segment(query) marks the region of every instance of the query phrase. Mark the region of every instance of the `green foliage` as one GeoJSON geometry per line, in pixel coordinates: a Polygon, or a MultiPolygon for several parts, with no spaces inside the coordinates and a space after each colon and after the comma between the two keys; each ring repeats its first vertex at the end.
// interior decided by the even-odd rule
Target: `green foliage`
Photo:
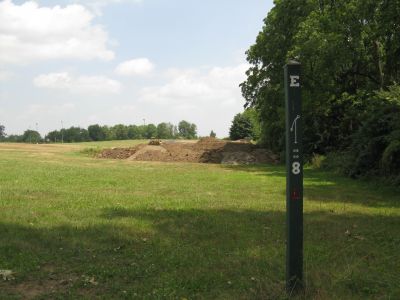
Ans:
{"type": "Polygon", "coordinates": [[[326,157],[324,155],[314,154],[311,159],[310,161],[310,165],[315,169],[321,169],[324,161],[325,161],[326,157]]]}
{"type": "Polygon", "coordinates": [[[89,136],[92,141],[101,141],[106,139],[106,133],[102,127],[100,125],[96,124],[94,125],[90,125],[88,128],[88,132],[89,136]]]}
{"type": "Polygon", "coordinates": [[[172,139],[174,136],[174,128],[173,124],[164,122],[157,125],[157,138],[162,139],[172,139]]]}
{"type": "Polygon", "coordinates": [[[81,153],[87,156],[91,157],[95,157],[103,150],[99,147],[88,147],[86,148],[85,148],[81,150],[80,149],[80,154],[81,153]]]}
{"type": "Polygon", "coordinates": [[[261,133],[261,128],[259,120],[259,116],[257,110],[253,108],[248,108],[244,110],[243,115],[243,116],[249,120],[250,120],[251,126],[251,138],[256,141],[260,139],[261,133]]]}
{"type": "Polygon", "coordinates": [[[47,134],[46,139],[49,142],[59,142],[63,139],[64,142],[102,141],[121,140],[125,140],[130,139],[134,140],[155,138],[156,137],[162,139],[172,139],[179,136],[184,138],[191,139],[196,138],[196,125],[185,121],[180,122],[181,133],[179,133],[177,127],[170,123],[161,123],[156,126],[154,124],[142,125],[129,125],[119,124],[112,126],[106,126],[108,125],[101,126],[97,124],[90,125],[87,130],[77,127],[72,127],[68,129],[59,130],[52,131],[47,134]]]}
{"type": "Polygon", "coordinates": [[[148,139],[155,138],[157,135],[157,127],[153,124],[148,124],[145,128],[144,137],[148,139]]]}
{"type": "Polygon", "coordinates": [[[288,59],[294,58],[302,62],[302,83],[304,143],[305,156],[311,158],[313,154],[342,153],[354,153],[349,172],[350,176],[357,177],[368,174],[382,174],[382,155],[397,130],[393,120],[399,119],[398,113],[400,89],[396,82],[400,82],[400,34],[400,25],[398,18],[400,11],[400,0],[388,1],[364,0],[302,0],[284,1],[277,1],[265,20],[265,24],[256,41],[247,52],[247,59],[251,65],[247,73],[247,80],[241,84],[242,93],[246,100],[246,106],[254,107],[257,111],[261,128],[260,142],[278,153],[283,153],[285,144],[284,135],[283,66],[288,59]]]}
{"type": "Polygon", "coordinates": [[[7,142],[18,143],[23,142],[23,136],[21,135],[8,135],[2,139],[2,141],[7,142]]]}
{"type": "Polygon", "coordinates": [[[216,138],[216,134],[212,129],[209,135],[209,137],[214,138],[216,138]]]}
{"type": "Polygon", "coordinates": [[[253,126],[251,121],[248,115],[246,115],[243,113],[238,113],[234,118],[231,125],[229,133],[229,136],[231,140],[236,140],[246,138],[251,138],[252,136],[253,130],[253,126]]]}
{"type": "Polygon", "coordinates": [[[143,138],[142,133],[139,127],[140,126],[134,125],[129,125],[127,131],[128,129],[127,135],[128,133],[128,139],[141,139],[143,138]]]}
{"type": "Polygon", "coordinates": [[[179,122],[178,127],[179,136],[185,139],[195,139],[197,136],[197,127],[195,124],[187,122],[188,121],[183,120],[179,122]]]}
{"type": "Polygon", "coordinates": [[[62,133],[64,142],[81,142],[88,141],[90,140],[88,132],[86,129],[79,127],[75,127],[73,126],[67,129],[62,129],[61,132],[62,133]]]}
{"type": "Polygon", "coordinates": [[[385,173],[392,174],[399,174],[400,176],[400,140],[394,140],[390,142],[390,143],[385,149],[382,155],[381,164],[382,162],[382,168],[385,173]]]}
{"type": "Polygon", "coordinates": [[[46,142],[52,142],[56,143],[57,142],[61,142],[63,137],[61,131],[60,131],[55,130],[48,133],[45,138],[46,142]]]}
{"type": "Polygon", "coordinates": [[[6,137],[5,128],[5,126],[1,125],[0,126],[0,140],[1,140],[6,137]]]}
{"type": "Polygon", "coordinates": [[[23,133],[22,137],[22,141],[26,143],[38,143],[42,141],[42,139],[40,133],[34,130],[27,130],[23,133]]]}
{"type": "Polygon", "coordinates": [[[122,124],[118,124],[118,125],[113,126],[111,130],[113,131],[114,135],[116,140],[124,140],[128,139],[128,127],[122,124]]]}
{"type": "Polygon", "coordinates": [[[400,184],[398,180],[400,173],[400,116],[400,106],[396,94],[399,87],[392,87],[387,91],[380,91],[363,101],[362,109],[359,109],[359,113],[357,129],[350,137],[350,144],[340,151],[329,154],[327,160],[323,163],[329,168],[335,169],[354,178],[368,176],[383,176],[387,177],[397,184],[400,184]]]}
{"type": "MultiPolygon", "coordinates": [[[[100,141],[123,140],[131,139],[133,140],[157,138],[164,139],[173,139],[179,137],[187,139],[193,139],[197,137],[197,127],[195,124],[184,121],[179,122],[179,128],[170,123],[163,122],[157,125],[152,124],[136,126],[138,125],[129,125],[119,124],[112,126],[101,126],[97,124],[89,125],[87,129],[73,126],[65,129],[50,131],[45,137],[45,141],[52,143],[63,142],[68,143],[92,141],[100,141]]],[[[22,135],[13,135],[0,137],[0,140],[11,142],[30,142],[35,143],[41,141],[40,134],[32,130],[28,130],[22,135]]],[[[4,125],[2,129],[0,124],[0,130],[4,130],[4,125]]]]}

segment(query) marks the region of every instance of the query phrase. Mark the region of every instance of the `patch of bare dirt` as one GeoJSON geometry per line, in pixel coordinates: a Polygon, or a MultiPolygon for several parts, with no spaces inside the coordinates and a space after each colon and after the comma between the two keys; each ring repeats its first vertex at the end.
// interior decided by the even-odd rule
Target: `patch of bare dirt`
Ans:
{"type": "Polygon", "coordinates": [[[204,138],[196,142],[166,141],[155,145],[155,143],[146,144],[142,144],[135,147],[127,148],[116,148],[103,150],[98,156],[99,158],[118,159],[126,159],[138,161],[153,161],[176,162],[211,163],[234,164],[249,164],[272,163],[276,163],[277,159],[276,155],[266,149],[260,148],[244,140],[232,142],[210,138],[204,138]]]}
{"type": "Polygon", "coordinates": [[[49,275],[49,279],[35,280],[29,280],[22,282],[1,282],[0,287],[2,290],[7,292],[7,294],[20,297],[27,300],[39,298],[45,295],[50,295],[56,293],[65,293],[71,288],[74,283],[76,279],[74,278],[62,279],[58,279],[53,275],[49,275]]]}

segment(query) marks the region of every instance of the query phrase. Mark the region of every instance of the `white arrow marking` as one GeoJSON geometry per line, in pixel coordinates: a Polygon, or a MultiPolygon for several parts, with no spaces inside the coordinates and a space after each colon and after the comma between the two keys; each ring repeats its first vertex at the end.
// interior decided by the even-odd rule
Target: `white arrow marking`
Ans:
{"type": "Polygon", "coordinates": [[[297,144],[297,120],[300,119],[300,115],[297,115],[293,122],[292,123],[290,130],[292,133],[294,129],[295,132],[295,142],[293,143],[297,144]]]}

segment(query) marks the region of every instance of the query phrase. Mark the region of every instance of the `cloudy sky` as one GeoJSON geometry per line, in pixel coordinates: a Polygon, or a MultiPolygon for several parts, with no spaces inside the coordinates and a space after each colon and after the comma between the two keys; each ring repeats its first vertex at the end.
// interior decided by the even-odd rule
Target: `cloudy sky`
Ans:
{"type": "Polygon", "coordinates": [[[262,20],[272,6],[272,0],[48,0],[32,1],[0,0],[0,124],[5,125],[7,134],[22,133],[26,128],[37,129],[43,134],[60,127],[63,120],[64,127],[94,124],[134,124],[167,122],[177,123],[183,119],[196,123],[200,135],[208,135],[211,130],[216,131],[219,137],[227,136],[232,116],[242,111],[244,102],[238,84],[244,80],[247,66],[244,53],[254,41],[263,24],[262,20]]]}

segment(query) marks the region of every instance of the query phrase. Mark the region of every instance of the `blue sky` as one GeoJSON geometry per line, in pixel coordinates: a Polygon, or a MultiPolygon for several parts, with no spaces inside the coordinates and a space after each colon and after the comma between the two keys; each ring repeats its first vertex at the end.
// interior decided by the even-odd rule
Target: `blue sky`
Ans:
{"type": "Polygon", "coordinates": [[[244,53],[254,41],[263,24],[263,20],[272,6],[272,1],[240,0],[197,1],[169,0],[104,0],[22,1],[2,0],[0,6],[0,123],[5,125],[7,134],[22,133],[26,128],[38,129],[42,134],[61,127],[61,119],[65,126],[87,126],[91,124],[142,124],[144,118],[146,123],[177,122],[183,119],[196,123],[200,135],[208,135],[211,130],[216,131],[219,137],[227,136],[232,116],[242,111],[244,102],[238,84],[244,80],[247,66],[244,53]]]}

